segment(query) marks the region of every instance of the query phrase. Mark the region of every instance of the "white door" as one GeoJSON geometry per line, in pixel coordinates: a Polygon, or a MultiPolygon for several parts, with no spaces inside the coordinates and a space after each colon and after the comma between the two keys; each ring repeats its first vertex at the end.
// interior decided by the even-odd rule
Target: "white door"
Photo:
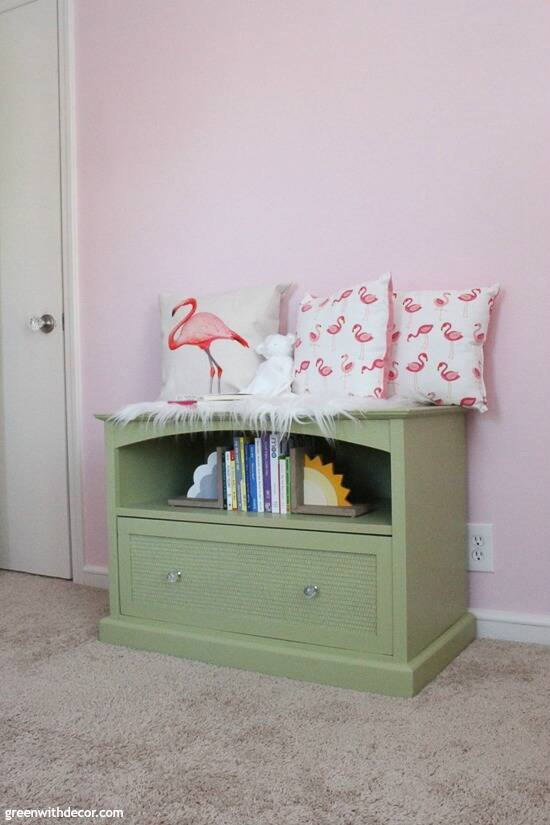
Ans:
{"type": "Polygon", "coordinates": [[[71,578],[68,506],[62,283],[58,39],[56,0],[33,0],[23,5],[0,0],[0,568],[71,578]],[[50,314],[57,322],[53,330],[47,333],[48,325],[31,330],[28,319],[50,314]]]}

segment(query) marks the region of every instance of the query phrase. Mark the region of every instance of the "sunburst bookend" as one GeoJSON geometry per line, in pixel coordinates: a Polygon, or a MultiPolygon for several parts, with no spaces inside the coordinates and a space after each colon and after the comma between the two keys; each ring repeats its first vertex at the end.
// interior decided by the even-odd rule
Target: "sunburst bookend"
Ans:
{"type": "MultiPolygon", "coordinates": [[[[99,623],[101,641],[288,677],[399,696],[413,696],[441,670],[475,637],[475,620],[467,611],[467,582],[465,566],[465,453],[464,412],[459,408],[433,407],[362,413],[357,420],[338,419],[331,444],[337,467],[344,466],[346,482],[372,509],[353,518],[307,513],[272,515],[189,507],[171,508],[167,501],[187,489],[206,449],[231,443],[233,423],[222,414],[209,424],[209,433],[196,435],[200,424],[184,422],[153,426],[144,419],[119,427],[102,415],[106,430],[110,593],[110,615],[99,623]]],[[[322,436],[315,424],[303,423],[292,427],[297,436],[322,436]]]]}

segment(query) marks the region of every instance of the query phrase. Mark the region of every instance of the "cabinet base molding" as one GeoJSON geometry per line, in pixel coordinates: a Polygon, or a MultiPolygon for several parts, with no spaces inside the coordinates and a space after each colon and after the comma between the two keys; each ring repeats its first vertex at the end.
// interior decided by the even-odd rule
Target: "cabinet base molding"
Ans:
{"type": "Polygon", "coordinates": [[[311,682],[400,697],[413,697],[452,661],[476,637],[476,621],[472,614],[466,612],[459,620],[408,663],[400,663],[390,656],[370,654],[361,655],[355,652],[218,631],[208,631],[162,622],[124,617],[108,617],[101,620],[99,637],[102,642],[187,658],[226,667],[232,667],[311,682]]]}

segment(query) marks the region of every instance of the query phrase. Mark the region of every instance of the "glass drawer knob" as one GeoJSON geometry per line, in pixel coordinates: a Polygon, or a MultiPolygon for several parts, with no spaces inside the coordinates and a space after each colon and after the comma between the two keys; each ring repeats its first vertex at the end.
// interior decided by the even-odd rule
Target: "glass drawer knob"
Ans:
{"type": "Polygon", "coordinates": [[[316,597],[319,592],[319,587],[312,584],[310,584],[305,586],[303,591],[305,596],[310,599],[316,597]]]}
{"type": "Polygon", "coordinates": [[[175,583],[181,580],[182,576],[182,575],[181,571],[177,570],[172,570],[168,572],[166,576],[166,580],[170,583],[175,583]]]}

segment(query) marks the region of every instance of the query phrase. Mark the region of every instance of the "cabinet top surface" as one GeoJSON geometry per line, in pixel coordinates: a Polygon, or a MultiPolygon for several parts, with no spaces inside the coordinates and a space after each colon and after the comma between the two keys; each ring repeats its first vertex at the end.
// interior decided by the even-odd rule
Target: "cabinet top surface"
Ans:
{"type": "MultiPolygon", "coordinates": [[[[374,420],[397,419],[417,417],[421,418],[453,414],[463,414],[464,410],[458,406],[437,406],[417,406],[398,408],[385,408],[369,410],[363,410],[335,416],[334,419],[338,421],[344,421],[352,418],[356,420],[374,420]]],[[[211,420],[218,422],[226,421],[234,426],[235,422],[235,415],[227,412],[212,413],[211,420]]],[[[109,424],[113,424],[121,427],[128,426],[128,424],[117,424],[113,419],[114,413],[96,413],[95,418],[109,424]]],[[[130,424],[151,422],[151,416],[145,415],[135,418],[130,424]]],[[[188,423],[185,418],[167,422],[168,425],[177,423],[182,424],[188,423]]]]}

